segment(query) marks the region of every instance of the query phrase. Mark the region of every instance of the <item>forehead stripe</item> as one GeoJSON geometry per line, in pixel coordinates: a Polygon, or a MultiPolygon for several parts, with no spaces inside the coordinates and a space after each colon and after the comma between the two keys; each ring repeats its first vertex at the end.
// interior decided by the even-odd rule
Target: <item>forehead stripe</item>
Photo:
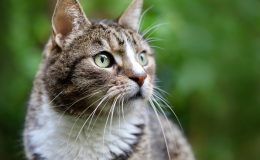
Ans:
{"type": "Polygon", "coordinates": [[[136,54],[131,44],[127,39],[125,34],[121,31],[123,37],[126,45],[125,44],[126,48],[126,54],[130,61],[132,65],[132,67],[134,74],[145,74],[145,71],[142,66],[138,63],[136,58],[136,54]]]}

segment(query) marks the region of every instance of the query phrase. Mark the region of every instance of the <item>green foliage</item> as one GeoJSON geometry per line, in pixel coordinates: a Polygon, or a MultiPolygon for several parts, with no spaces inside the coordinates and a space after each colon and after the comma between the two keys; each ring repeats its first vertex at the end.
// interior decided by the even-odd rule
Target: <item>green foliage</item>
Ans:
{"type": "MultiPolygon", "coordinates": [[[[232,0],[228,1],[224,0],[213,1],[199,0],[144,0],[144,10],[153,5],[155,6],[147,12],[143,26],[143,30],[154,23],[158,24],[168,22],[151,35],[164,41],[151,42],[152,45],[160,47],[164,49],[155,48],[157,61],[157,74],[160,81],[158,85],[172,95],[167,97],[183,126],[186,134],[194,149],[197,159],[204,160],[229,160],[260,159],[260,120],[258,115],[260,111],[260,18],[260,2],[256,0],[232,0]]],[[[1,17],[0,34],[0,159],[17,160],[23,158],[21,137],[27,103],[33,79],[41,59],[41,52],[51,33],[51,16],[55,5],[55,1],[15,0],[1,0],[0,5],[0,13],[1,17]]],[[[119,16],[131,0],[80,0],[88,17],[96,19],[110,19],[119,16]]],[[[174,115],[170,116],[175,119],[174,115]]]]}

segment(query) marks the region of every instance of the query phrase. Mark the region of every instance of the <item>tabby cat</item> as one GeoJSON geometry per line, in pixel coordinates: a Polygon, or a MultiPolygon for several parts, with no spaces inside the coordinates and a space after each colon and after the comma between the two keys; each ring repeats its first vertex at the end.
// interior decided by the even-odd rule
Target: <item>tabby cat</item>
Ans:
{"type": "Polygon", "coordinates": [[[144,36],[139,33],[139,19],[143,2],[142,0],[133,0],[130,5],[118,19],[111,21],[104,20],[98,21],[89,21],[77,0],[58,0],[52,20],[52,35],[45,48],[42,61],[36,76],[28,107],[24,132],[24,142],[26,157],[30,160],[126,160],[195,160],[189,145],[176,125],[166,119],[165,114],[159,115],[162,110],[158,108],[159,104],[156,99],[164,100],[156,94],[154,82],[155,78],[155,66],[154,53],[144,36]],[[146,105],[149,101],[154,111],[150,111],[146,105]]]}

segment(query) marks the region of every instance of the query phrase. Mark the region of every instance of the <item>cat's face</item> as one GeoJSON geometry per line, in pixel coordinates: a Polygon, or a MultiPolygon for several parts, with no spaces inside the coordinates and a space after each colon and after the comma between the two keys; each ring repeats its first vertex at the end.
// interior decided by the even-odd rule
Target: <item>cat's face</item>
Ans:
{"type": "MultiPolygon", "coordinates": [[[[122,113],[119,109],[123,106],[124,112],[136,109],[139,107],[144,107],[146,103],[153,91],[153,83],[155,71],[155,64],[153,52],[148,43],[146,43],[142,36],[135,31],[135,26],[127,24],[125,18],[132,19],[128,15],[129,10],[134,7],[136,9],[141,2],[135,1],[116,22],[103,21],[95,22],[90,22],[82,15],[82,11],[77,1],[71,5],[61,0],[63,7],[59,7],[59,3],[56,8],[56,14],[54,14],[53,25],[54,30],[53,37],[49,45],[49,53],[45,53],[45,70],[44,83],[50,100],[52,100],[56,110],[83,117],[88,116],[95,113],[108,114],[112,108],[116,114],[122,113]],[[75,16],[68,20],[67,16],[59,15],[60,8],[64,9],[64,5],[69,8],[73,5],[73,12],[75,16]],[[54,21],[60,21],[61,17],[66,18],[59,23],[54,21]],[[61,26],[70,26],[60,29],[61,26]]],[[[67,14],[70,12],[65,12],[62,14],[67,14]]]]}

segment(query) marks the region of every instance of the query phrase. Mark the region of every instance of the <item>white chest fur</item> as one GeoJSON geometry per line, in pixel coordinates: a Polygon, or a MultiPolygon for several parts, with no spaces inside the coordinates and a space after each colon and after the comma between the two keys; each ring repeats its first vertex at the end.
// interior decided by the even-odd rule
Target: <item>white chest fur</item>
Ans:
{"type": "Polygon", "coordinates": [[[138,134],[142,131],[134,125],[143,124],[143,120],[137,115],[126,116],[120,120],[117,118],[113,118],[112,122],[110,122],[111,118],[97,119],[93,118],[91,124],[93,125],[89,125],[91,120],[90,118],[86,124],[86,119],[77,119],[67,115],[63,115],[61,119],[61,114],[54,112],[47,103],[42,106],[41,114],[40,112],[38,119],[40,127],[29,134],[31,143],[34,144],[35,149],[35,153],[39,154],[49,160],[71,160],[76,159],[80,160],[84,159],[91,160],[105,160],[113,158],[114,155],[119,155],[124,154],[125,151],[131,151],[130,145],[134,144],[138,138],[132,134],[138,134]],[[95,122],[95,125],[92,124],[95,122]]]}

